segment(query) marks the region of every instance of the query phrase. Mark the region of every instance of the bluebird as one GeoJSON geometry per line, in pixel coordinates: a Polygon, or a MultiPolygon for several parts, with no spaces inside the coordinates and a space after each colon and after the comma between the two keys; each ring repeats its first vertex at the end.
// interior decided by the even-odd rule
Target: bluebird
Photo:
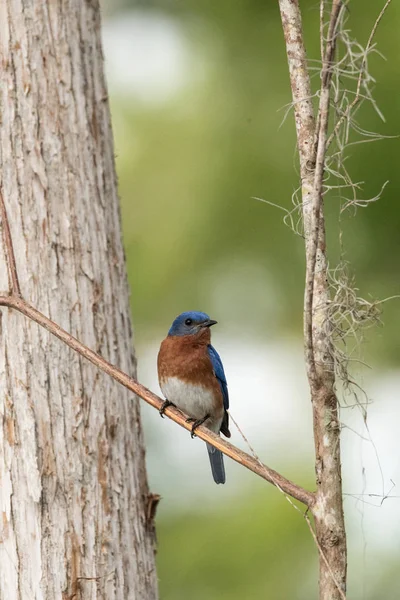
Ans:
{"type": "MultiPolygon", "coordinates": [[[[192,438],[196,428],[203,423],[216,434],[223,433],[226,437],[230,437],[228,412],[229,402],[227,383],[221,359],[211,344],[210,327],[218,323],[203,312],[189,311],[181,314],[174,320],[166,338],[162,341],[158,356],[158,374],[160,387],[166,399],[160,411],[161,416],[167,406],[173,404],[189,416],[188,422],[192,422],[192,438]]],[[[222,452],[207,443],[207,448],[214,480],[217,484],[225,482],[225,472],[222,452]]]]}

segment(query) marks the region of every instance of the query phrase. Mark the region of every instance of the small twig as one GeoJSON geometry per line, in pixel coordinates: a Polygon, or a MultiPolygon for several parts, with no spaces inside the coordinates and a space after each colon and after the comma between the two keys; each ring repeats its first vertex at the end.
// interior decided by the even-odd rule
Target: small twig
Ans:
{"type": "MultiPolygon", "coordinates": [[[[241,428],[237,422],[233,417],[231,411],[229,411],[229,415],[230,419],[233,423],[241,436],[248,447],[251,453],[261,466],[264,466],[248,439],[241,428]]],[[[294,504],[292,500],[279,485],[276,481],[275,485],[284,496],[291,506],[303,516],[305,514],[300,510],[298,506],[294,504]]]]}
{"type": "Polygon", "coordinates": [[[326,145],[326,139],[329,117],[330,96],[332,72],[332,63],[336,47],[337,29],[341,11],[344,6],[342,0],[334,0],[332,7],[327,42],[321,75],[321,82],[320,99],[316,129],[316,159],[313,190],[311,230],[308,236],[308,251],[305,290],[304,318],[306,358],[310,383],[314,388],[317,384],[317,372],[314,351],[313,334],[315,273],[320,232],[320,224],[321,205],[323,193],[323,181],[325,169],[326,145]]]}
{"type": "Polygon", "coordinates": [[[325,52],[324,51],[324,22],[325,4],[325,0],[320,0],[320,49],[321,61],[323,61],[325,52]]]}
{"type": "Polygon", "coordinates": [[[0,212],[2,228],[2,234],[4,245],[4,250],[6,258],[8,273],[9,290],[10,294],[14,294],[16,296],[21,297],[21,293],[17,271],[14,251],[12,241],[7,214],[2,193],[0,188],[0,212]]]}

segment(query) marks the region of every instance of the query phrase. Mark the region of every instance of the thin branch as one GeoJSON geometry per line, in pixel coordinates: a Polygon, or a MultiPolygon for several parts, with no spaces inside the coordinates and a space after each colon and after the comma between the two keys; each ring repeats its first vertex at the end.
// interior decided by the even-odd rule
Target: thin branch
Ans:
{"type": "MultiPolygon", "coordinates": [[[[160,410],[163,404],[163,400],[120,369],[106,360],[86,346],[51,320],[37,310],[22,298],[12,295],[10,296],[0,296],[0,305],[15,309],[45,329],[122,385],[139,396],[154,408],[160,410]]],[[[201,439],[209,443],[226,455],[305,505],[312,507],[315,500],[314,493],[306,490],[287,479],[269,467],[261,463],[229,442],[225,441],[205,427],[203,426],[196,429],[196,435],[201,439]]],[[[191,430],[191,424],[187,422],[187,416],[176,408],[169,407],[164,411],[169,418],[187,430],[191,430]]]]}
{"type": "MultiPolygon", "coordinates": [[[[303,40],[301,14],[297,0],[279,0],[282,23],[285,40],[293,102],[300,167],[303,222],[304,235],[307,239],[310,234],[313,221],[313,200],[314,172],[316,155],[315,150],[315,121],[307,59],[303,40]]],[[[310,381],[315,379],[315,370],[312,335],[310,335],[311,324],[310,315],[313,307],[305,306],[304,323],[304,349],[307,374],[310,381]]],[[[305,294],[305,304],[307,296],[309,299],[309,291],[306,287],[305,294]]]]}
{"type": "Polygon", "coordinates": [[[321,61],[323,61],[325,52],[324,51],[324,26],[325,4],[325,0],[320,0],[320,49],[321,61]]]}
{"type": "Polygon", "coordinates": [[[373,39],[376,33],[378,26],[392,0],[386,0],[386,2],[379,14],[375,22],[370,34],[366,47],[365,47],[363,59],[359,71],[357,83],[356,94],[352,102],[348,106],[336,124],[326,143],[326,147],[327,149],[338,133],[339,130],[344,121],[348,118],[351,112],[361,99],[361,95],[360,93],[362,81],[366,65],[368,53],[371,49],[373,39]]]}
{"type": "Polygon", "coordinates": [[[315,389],[318,379],[317,374],[313,335],[315,273],[320,234],[322,235],[320,219],[323,190],[323,181],[325,168],[326,140],[329,118],[330,95],[332,72],[332,63],[336,47],[337,29],[341,11],[344,6],[342,0],[334,0],[332,7],[327,42],[321,75],[321,82],[320,99],[316,132],[316,154],[315,171],[313,187],[313,195],[311,225],[307,241],[308,249],[305,290],[304,323],[306,338],[307,359],[309,367],[308,372],[310,383],[315,389]]]}
{"type": "Polygon", "coordinates": [[[7,265],[9,288],[9,292],[21,298],[21,292],[18,277],[14,252],[7,214],[3,197],[1,190],[0,191],[0,212],[2,228],[2,234],[4,246],[4,249],[7,265]]]}

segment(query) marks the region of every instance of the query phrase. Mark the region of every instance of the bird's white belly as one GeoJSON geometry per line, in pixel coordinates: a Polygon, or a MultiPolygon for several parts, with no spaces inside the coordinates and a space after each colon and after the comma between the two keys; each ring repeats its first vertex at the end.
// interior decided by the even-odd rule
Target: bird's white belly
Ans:
{"type": "MultiPolygon", "coordinates": [[[[197,419],[201,419],[207,414],[214,418],[216,410],[214,397],[213,393],[202,386],[188,383],[185,382],[176,377],[171,377],[161,382],[161,390],[166,398],[189,416],[197,419]]],[[[215,429],[209,425],[210,428],[215,429]]]]}

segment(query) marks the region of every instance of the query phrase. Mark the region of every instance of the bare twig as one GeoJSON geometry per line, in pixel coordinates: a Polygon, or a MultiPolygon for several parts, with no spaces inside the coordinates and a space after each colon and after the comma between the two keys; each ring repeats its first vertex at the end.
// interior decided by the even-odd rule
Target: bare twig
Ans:
{"type": "Polygon", "coordinates": [[[318,384],[317,370],[315,365],[316,359],[314,348],[313,330],[314,314],[314,290],[317,286],[315,281],[318,246],[322,247],[321,254],[324,254],[325,239],[323,218],[321,216],[321,205],[323,193],[323,180],[325,168],[326,139],[329,117],[330,95],[330,86],[332,75],[332,63],[336,46],[337,26],[343,5],[342,0],[333,0],[327,43],[321,75],[321,84],[320,99],[316,131],[316,147],[315,170],[312,199],[311,228],[307,237],[307,258],[304,317],[305,321],[306,349],[306,358],[308,365],[308,373],[311,386],[315,389],[318,384]]]}
{"type": "MultiPolygon", "coordinates": [[[[307,58],[303,41],[301,14],[297,1],[285,0],[279,0],[283,29],[285,38],[293,103],[299,154],[304,232],[305,237],[308,238],[314,222],[313,213],[314,171],[316,158],[315,147],[315,122],[310,81],[308,74],[307,58]]],[[[306,367],[309,380],[315,379],[315,367],[313,355],[313,349],[311,315],[312,307],[309,306],[310,290],[306,288],[305,296],[304,327],[304,347],[306,367]]]]}
{"type": "MultiPolygon", "coordinates": [[[[229,412],[229,416],[245,443],[248,447],[253,457],[258,461],[261,466],[263,466],[263,464],[246,436],[241,428],[237,422],[233,417],[231,412],[229,412]]],[[[275,481],[275,485],[284,496],[291,506],[304,517],[307,513],[308,507],[304,514],[297,505],[293,503],[292,499],[285,492],[275,481]]]]}
{"type": "Polygon", "coordinates": [[[7,214],[2,193],[0,188],[0,211],[2,230],[2,235],[4,246],[4,250],[7,264],[9,287],[10,292],[16,296],[21,297],[21,294],[16,265],[15,257],[7,214]]]}
{"type": "Polygon", "coordinates": [[[324,34],[325,12],[325,0],[320,0],[320,49],[321,61],[323,61],[325,52],[324,49],[324,34]]]}

